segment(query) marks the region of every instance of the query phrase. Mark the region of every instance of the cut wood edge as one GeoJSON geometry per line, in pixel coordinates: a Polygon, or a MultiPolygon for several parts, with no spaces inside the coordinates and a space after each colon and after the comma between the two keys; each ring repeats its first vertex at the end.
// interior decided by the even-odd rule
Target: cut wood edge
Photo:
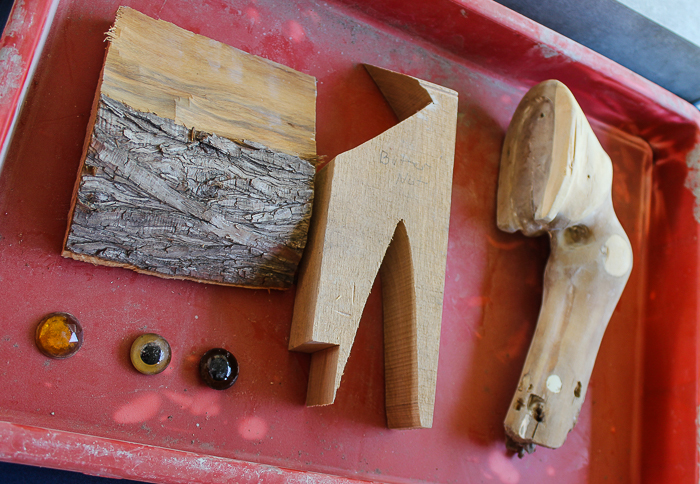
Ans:
{"type": "Polygon", "coordinates": [[[401,122],[416,114],[434,101],[422,83],[430,84],[433,87],[443,88],[432,84],[426,81],[422,81],[410,76],[402,74],[368,64],[362,64],[380,90],[383,96],[394,112],[397,117],[399,122],[401,122]]]}
{"type": "MultiPolygon", "coordinates": [[[[294,351],[312,353],[319,351],[334,343],[316,341],[314,337],[313,321],[315,321],[318,296],[318,286],[314,284],[304,284],[305,279],[315,281],[319,279],[324,256],[323,251],[335,165],[335,157],[316,173],[314,200],[312,208],[306,245],[298,269],[298,277],[288,349],[294,351]]],[[[333,391],[332,403],[335,396],[336,387],[333,391]]]]}
{"type": "Polygon", "coordinates": [[[382,288],[384,331],[385,385],[387,423],[389,428],[426,428],[432,425],[432,409],[418,404],[420,394],[418,372],[419,374],[417,324],[417,306],[413,258],[409,234],[402,219],[396,227],[380,268],[380,273],[382,288]]]}
{"type": "MultiPolygon", "coordinates": [[[[87,130],[77,172],[69,209],[67,225],[62,244],[62,257],[74,258],[71,256],[67,256],[66,253],[73,254],[66,250],[66,245],[71,229],[73,221],[76,203],[82,180],[82,174],[90,145],[92,140],[94,126],[98,112],[99,105],[101,97],[101,88],[104,70],[104,60],[98,80],[97,88],[95,93],[87,126],[87,130]]],[[[105,60],[108,53],[109,46],[108,44],[105,54],[105,60]]],[[[90,262],[96,264],[96,262],[90,262]]]]}
{"type": "Polygon", "coordinates": [[[74,253],[64,248],[61,253],[62,257],[82,262],[86,262],[96,266],[128,269],[144,275],[156,276],[162,279],[189,281],[200,283],[231,287],[235,287],[249,289],[278,290],[282,291],[289,290],[289,286],[278,287],[268,286],[252,286],[240,284],[222,282],[208,279],[200,279],[188,276],[172,275],[146,270],[130,264],[116,262],[101,258],[74,253]]]}
{"type": "Polygon", "coordinates": [[[308,406],[326,406],[334,403],[335,397],[340,384],[342,374],[340,371],[338,363],[340,351],[340,345],[332,345],[324,349],[314,352],[311,357],[306,404],[308,406]]]}

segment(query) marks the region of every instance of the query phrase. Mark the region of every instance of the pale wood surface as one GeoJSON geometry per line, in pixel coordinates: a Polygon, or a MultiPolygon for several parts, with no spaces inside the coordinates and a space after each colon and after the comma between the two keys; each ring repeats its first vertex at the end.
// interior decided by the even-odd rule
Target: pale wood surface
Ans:
{"type": "Polygon", "coordinates": [[[273,150],[312,160],[316,157],[315,138],[315,112],[316,82],[314,78],[277,63],[247,53],[161,20],[155,20],[133,9],[122,7],[118,11],[116,21],[108,36],[110,42],[102,78],[101,92],[139,111],[150,112],[192,128],[231,139],[256,141],[273,150]]]}
{"type": "Polygon", "coordinates": [[[612,182],[612,163],[600,145],[576,100],[566,86],[557,81],[545,81],[532,88],[519,104],[507,132],[502,153],[498,192],[498,227],[509,232],[522,231],[525,235],[535,236],[549,231],[551,242],[551,253],[545,271],[543,301],[536,329],[515,394],[505,420],[506,433],[519,447],[532,450],[534,444],[552,448],[560,447],[575,424],[585,396],[597,353],[608,323],[632,270],[632,251],[630,243],[614,212],[611,196],[612,182]]]}
{"type": "Polygon", "coordinates": [[[98,264],[125,267],[158,276],[219,284],[283,289],[291,286],[306,240],[312,205],[315,152],[315,79],[286,67],[246,53],[158,20],[122,6],[108,36],[110,41],[91,119],[73,199],[63,256],[98,264]]]}
{"type": "Polygon", "coordinates": [[[385,334],[386,403],[388,426],[394,428],[420,428],[432,425],[440,334],[456,130],[457,95],[454,91],[404,75],[371,66],[365,66],[402,122],[370,141],[333,159],[317,175],[316,196],[308,246],[301,264],[289,348],[312,353],[307,405],[328,405],[334,401],[368,295],[381,265],[385,334]]]}

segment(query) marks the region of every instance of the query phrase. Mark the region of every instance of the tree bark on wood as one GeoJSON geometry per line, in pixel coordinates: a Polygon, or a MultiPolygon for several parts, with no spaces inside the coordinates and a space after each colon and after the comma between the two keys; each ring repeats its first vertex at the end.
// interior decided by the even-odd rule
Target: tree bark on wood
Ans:
{"type": "Polygon", "coordinates": [[[81,174],[70,225],[65,240],[64,256],[95,263],[126,267],[164,277],[259,288],[286,288],[290,286],[305,245],[312,204],[314,168],[311,163],[296,156],[273,151],[257,143],[248,141],[236,142],[211,134],[195,131],[153,114],[139,112],[102,94],[96,106],[96,117],[81,174]]]}

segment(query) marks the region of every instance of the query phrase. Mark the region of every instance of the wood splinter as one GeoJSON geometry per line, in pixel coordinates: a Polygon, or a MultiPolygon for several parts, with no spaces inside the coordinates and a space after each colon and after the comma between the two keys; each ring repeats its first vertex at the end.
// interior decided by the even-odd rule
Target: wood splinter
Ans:
{"type": "Polygon", "coordinates": [[[456,130],[457,95],[454,91],[408,76],[371,66],[365,66],[399,119],[399,124],[356,148],[334,158],[317,174],[316,194],[308,244],[301,265],[289,349],[312,353],[306,405],[327,405],[333,403],[358,327],[365,303],[381,265],[384,318],[386,405],[388,426],[392,428],[424,428],[432,425],[440,334],[456,130]]]}
{"type": "Polygon", "coordinates": [[[551,242],[551,253],[545,270],[543,300],[536,328],[518,385],[504,422],[509,446],[520,452],[533,452],[535,444],[555,449],[560,447],[575,424],[585,396],[597,353],[610,318],[632,270],[633,258],[630,242],[614,212],[611,195],[613,170],[611,160],[602,148],[579,105],[567,87],[559,81],[548,80],[532,88],[519,104],[507,131],[501,161],[498,190],[498,227],[507,232],[521,231],[528,236],[537,236],[548,231],[551,242]]]}

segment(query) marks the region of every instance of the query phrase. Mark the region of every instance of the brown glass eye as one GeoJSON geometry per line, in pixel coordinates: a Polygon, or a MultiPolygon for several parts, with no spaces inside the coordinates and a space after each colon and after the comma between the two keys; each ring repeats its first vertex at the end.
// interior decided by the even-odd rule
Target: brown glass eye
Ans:
{"type": "Polygon", "coordinates": [[[35,341],[39,350],[46,356],[57,359],[62,359],[67,358],[75,354],[80,348],[83,342],[83,334],[81,326],[75,317],[67,313],[58,312],[52,313],[43,318],[38,325],[35,332],[35,341]]]}
{"type": "Polygon", "coordinates": [[[148,375],[155,375],[165,370],[171,361],[171,351],[170,346],[166,340],[160,335],[152,333],[143,334],[136,338],[131,347],[130,357],[133,365],[139,372],[148,375]]]}
{"type": "Polygon", "coordinates": [[[231,353],[224,349],[220,348],[215,348],[206,352],[201,358],[199,367],[200,375],[206,384],[213,389],[222,390],[229,388],[236,382],[239,374],[239,368],[237,360],[231,353]]]}

